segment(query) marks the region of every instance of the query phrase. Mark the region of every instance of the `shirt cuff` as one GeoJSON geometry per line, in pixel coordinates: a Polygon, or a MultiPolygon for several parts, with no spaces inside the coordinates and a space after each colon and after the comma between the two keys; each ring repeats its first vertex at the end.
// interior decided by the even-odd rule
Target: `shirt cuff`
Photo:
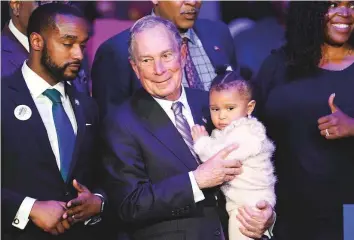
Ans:
{"type": "Polygon", "coordinates": [[[265,235],[266,235],[271,238],[272,236],[273,238],[273,231],[276,221],[277,216],[275,211],[273,211],[274,219],[274,221],[272,225],[268,230],[269,231],[266,231],[265,235]]]}
{"type": "Polygon", "coordinates": [[[191,182],[194,198],[195,203],[199,202],[205,199],[205,197],[203,193],[199,188],[194,176],[193,172],[192,171],[188,173],[189,175],[190,180],[191,182]]]}
{"type": "MultiPolygon", "coordinates": [[[[84,225],[94,225],[100,222],[103,219],[99,216],[101,215],[98,215],[94,216],[90,218],[84,222],[84,225]]],[[[97,193],[94,193],[94,195],[101,197],[103,200],[104,198],[101,194],[97,193]]]]}
{"type": "Polygon", "coordinates": [[[25,198],[22,202],[18,210],[12,223],[13,226],[15,227],[23,230],[26,226],[29,220],[29,216],[32,208],[36,200],[36,199],[28,197],[25,197],[25,198]]]}

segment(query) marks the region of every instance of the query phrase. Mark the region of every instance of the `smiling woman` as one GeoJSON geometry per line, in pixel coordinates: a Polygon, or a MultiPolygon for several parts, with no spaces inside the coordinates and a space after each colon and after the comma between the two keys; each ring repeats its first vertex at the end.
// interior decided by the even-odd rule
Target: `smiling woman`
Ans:
{"type": "Polygon", "coordinates": [[[343,239],[343,203],[354,203],[354,160],[354,153],[352,149],[354,145],[354,55],[353,51],[354,45],[354,1],[339,1],[333,2],[317,1],[315,2],[291,2],[289,7],[285,47],[275,52],[265,60],[255,82],[255,92],[257,103],[256,110],[258,118],[264,122],[269,134],[276,145],[274,161],[278,177],[276,210],[278,214],[275,230],[276,240],[335,240],[343,239]]]}

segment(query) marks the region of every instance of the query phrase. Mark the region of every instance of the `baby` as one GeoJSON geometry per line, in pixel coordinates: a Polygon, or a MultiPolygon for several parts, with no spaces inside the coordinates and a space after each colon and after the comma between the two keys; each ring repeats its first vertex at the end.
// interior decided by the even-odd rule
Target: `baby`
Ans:
{"type": "Polygon", "coordinates": [[[233,143],[238,143],[238,148],[228,155],[227,159],[235,159],[240,160],[243,164],[242,169],[244,171],[233,180],[221,186],[221,188],[226,198],[226,209],[229,215],[229,240],[246,240],[250,239],[242,234],[239,229],[241,223],[237,220],[238,208],[245,205],[252,206],[256,209],[256,203],[261,200],[266,200],[274,207],[276,200],[274,189],[274,185],[276,181],[274,174],[274,169],[271,160],[272,155],[275,149],[273,143],[267,138],[265,127],[255,118],[251,116],[256,103],[252,98],[252,91],[248,82],[242,79],[233,72],[227,72],[223,76],[218,76],[214,79],[210,89],[210,110],[212,122],[216,128],[209,137],[207,132],[203,126],[195,125],[192,129],[192,135],[194,142],[194,149],[203,163],[205,161],[225,147],[233,143]]]}

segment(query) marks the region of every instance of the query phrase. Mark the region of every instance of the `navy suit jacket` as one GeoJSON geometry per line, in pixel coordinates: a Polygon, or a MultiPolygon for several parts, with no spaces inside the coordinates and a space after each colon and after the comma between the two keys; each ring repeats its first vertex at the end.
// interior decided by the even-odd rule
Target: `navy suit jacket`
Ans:
{"type": "MultiPolygon", "coordinates": [[[[133,239],[150,240],[168,239],[172,240],[176,239],[196,240],[221,239],[220,233],[222,231],[214,194],[218,194],[218,189],[214,188],[203,191],[206,199],[195,204],[194,197],[188,172],[196,169],[198,165],[179,132],[161,107],[142,87],[126,102],[119,106],[112,106],[103,125],[104,148],[103,155],[106,174],[106,192],[112,204],[113,210],[129,227],[128,231],[133,239]]],[[[187,98],[196,124],[205,125],[205,120],[209,119],[208,92],[186,88],[187,98]]]]}
{"type": "Polygon", "coordinates": [[[24,61],[28,58],[28,54],[29,54],[25,48],[23,46],[16,38],[10,30],[7,24],[2,31],[1,36],[1,77],[8,76],[15,72],[15,71],[23,65],[24,61]]]}
{"type": "MultiPolygon", "coordinates": [[[[92,81],[92,93],[98,104],[101,117],[106,114],[108,104],[118,105],[122,103],[136,91],[141,85],[128,60],[129,55],[128,50],[129,28],[111,38],[102,44],[97,51],[95,57],[91,73],[92,81]]],[[[201,42],[213,66],[216,70],[222,68],[226,65],[230,65],[233,69],[237,69],[236,62],[236,55],[232,37],[228,28],[224,23],[217,21],[213,21],[205,19],[198,19],[195,23],[193,28],[201,42]],[[214,49],[216,45],[219,49],[214,49]]]]}
{"type": "MultiPolygon", "coordinates": [[[[28,59],[29,54],[23,46],[17,39],[13,34],[7,24],[2,31],[1,36],[1,78],[8,76],[14,73],[17,69],[21,68],[25,60],[28,59]]],[[[83,63],[77,78],[72,82],[79,91],[85,93],[89,96],[89,76],[87,74],[88,70],[83,63]]]]}
{"type": "MultiPolygon", "coordinates": [[[[28,89],[20,69],[12,75],[2,79],[1,96],[1,157],[2,193],[1,197],[2,215],[2,227],[3,239],[18,239],[25,240],[52,239],[51,235],[42,231],[30,221],[23,231],[12,226],[12,222],[23,200],[27,196],[40,200],[55,200],[67,202],[77,196],[77,192],[71,184],[74,178],[94,192],[105,194],[97,188],[98,180],[99,166],[98,158],[94,150],[97,146],[98,112],[96,103],[84,93],[80,93],[67,83],[65,87],[73,108],[78,126],[76,142],[67,182],[62,179],[48,137],[46,129],[28,89]],[[27,105],[31,110],[33,115],[27,120],[21,121],[15,117],[14,110],[18,105],[27,105]]],[[[85,226],[81,223],[77,223],[69,231],[57,239],[88,239],[92,238],[95,227],[85,226]]]]}

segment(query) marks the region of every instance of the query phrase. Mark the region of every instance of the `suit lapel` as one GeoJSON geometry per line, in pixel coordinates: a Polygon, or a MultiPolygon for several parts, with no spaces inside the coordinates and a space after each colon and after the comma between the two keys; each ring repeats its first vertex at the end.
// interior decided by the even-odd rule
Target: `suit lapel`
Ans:
{"type": "Polygon", "coordinates": [[[21,67],[23,63],[28,57],[29,54],[25,48],[17,39],[10,30],[7,24],[3,29],[2,34],[2,41],[1,46],[2,44],[2,51],[9,52],[13,56],[8,60],[17,68],[21,67]]]}
{"type": "Polygon", "coordinates": [[[209,93],[205,92],[205,95],[196,94],[196,90],[188,88],[185,88],[185,90],[188,102],[189,105],[193,114],[194,123],[200,125],[205,126],[206,130],[210,133],[213,128],[213,126],[210,118],[210,114],[208,102],[208,94],[209,93]]]}
{"type": "Polygon", "coordinates": [[[56,162],[55,156],[51,148],[47,132],[42,119],[35,104],[23,77],[22,75],[21,68],[15,72],[8,86],[10,89],[10,99],[9,100],[13,101],[15,107],[21,105],[26,105],[31,109],[32,113],[31,117],[25,121],[27,125],[28,123],[27,135],[31,137],[34,136],[34,144],[39,144],[38,148],[39,148],[43,155],[42,159],[52,166],[51,167],[57,171],[55,171],[61,178],[56,162]]]}
{"type": "Polygon", "coordinates": [[[140,89],[134,96],[133,101],[133,107],[137,114],[142,117],[143,122],[146,129],[151,132],[153,136],[154,136],[182,162],[189,170],[193,170],[197,167],[197,163],[190,151],[188,147],[185,143],[182,137],[168,116],[160,106],[144,89],[140,89]]]}
{"type": "Polygon", "coordinates": [[[228,62],[228,58],[222,43],[221,43],[219,39],[221,37],[213,37],[216,36],[210,33],[210,28],[208,28],[206,24],[197,20],[193,28],[193,29],[198,37],[202,43],[203,47],[211,62],[215,70],[231,64],[228,62]]]}
{"type": "Polygon", "coordinates": [[[80,149],[81,144],[82,146],[83,136],[84,138],[86,128],[85,123],[85,119],[83,111],[83,107],[81,106],[82,102],[80,96],[76,90],[73,86],[66,83],[65,85],[66,93],[68,96],[70,100],[70,102],[74,112],[77,124],[77,133],[76,138],[75,145],[72,158],[69,172],[67,180],[68,183],[71,178],[72,174],[79,157],[80,149]]]}

